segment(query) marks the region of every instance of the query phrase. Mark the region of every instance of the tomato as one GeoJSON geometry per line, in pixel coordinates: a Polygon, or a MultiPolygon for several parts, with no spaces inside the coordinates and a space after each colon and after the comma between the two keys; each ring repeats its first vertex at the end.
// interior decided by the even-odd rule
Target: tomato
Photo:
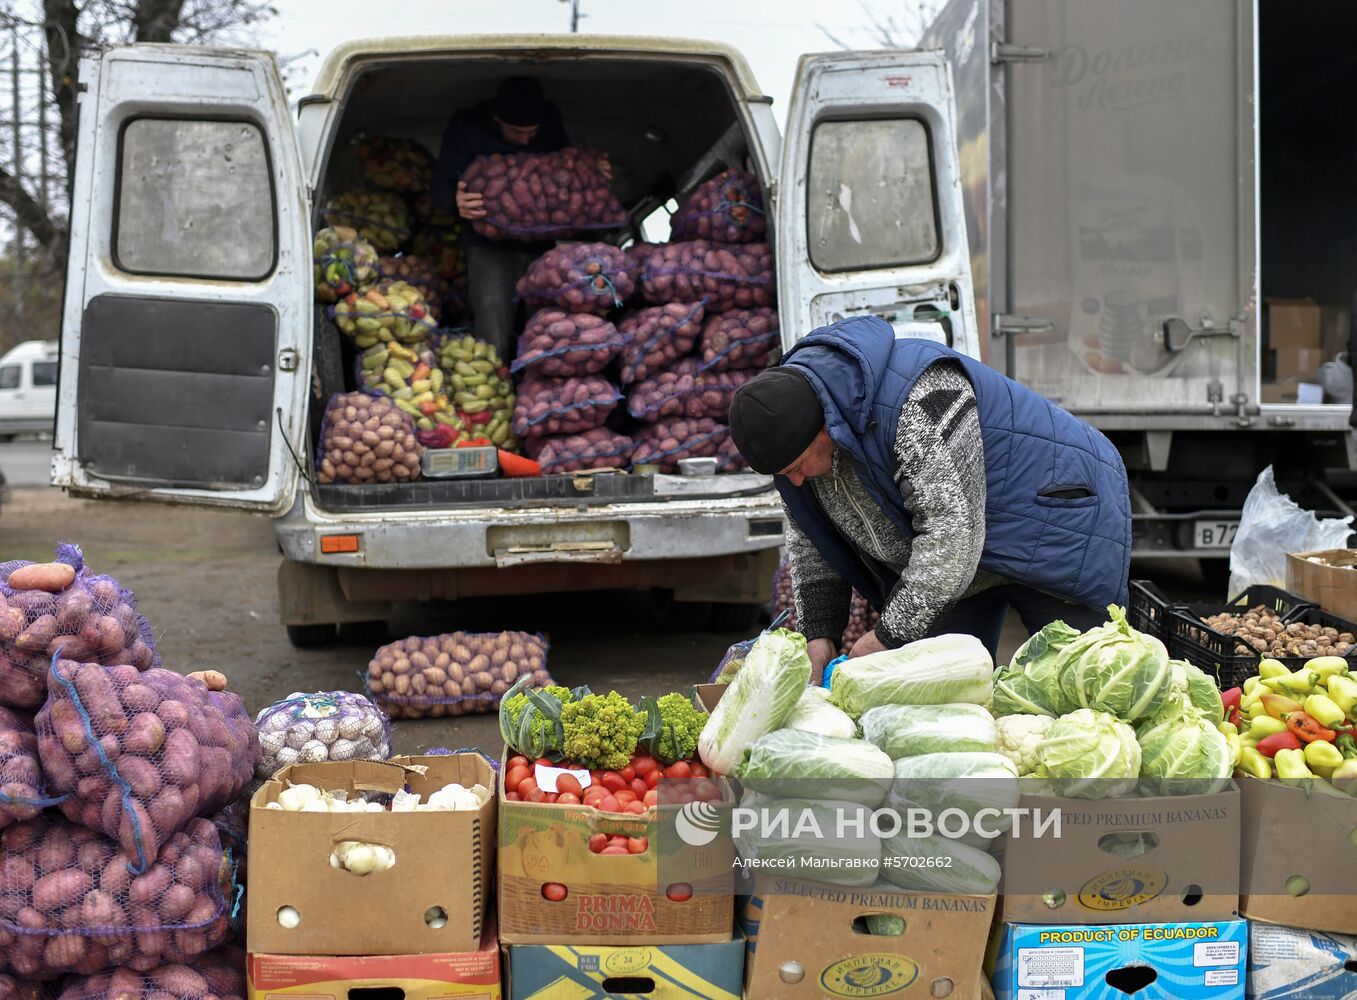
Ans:
{"type": "Polygon", "coordinates": [[[521,797],[519,793],[515,791],[510,791],[505,794],[506,801],[521,801],[521,797]]]}
{"type": "Polygon", "coordinates": [[[539,766],[551,767],[555,767],[558,765],[549,759],[544,757],[540,757],[536,759],[535,764],[539,766]]]}
{"type": "Polygon", "coordinates": [[[601,807],[601,803],[607,796],[607,790],[590,788],[582,798],[583,805],[596,809],[601,807]]]}
{"type": "Polygon", "coordinates": [[[715,783],[708,779],[704,779],[694,783],[693,792],[696,799],[703,801],[714,801],[719,800],[721,795],[719,787],[715,783]]]}
{"type": "Polygon", "coordinates": [[[556,786],[558,793],[569,793],[574,795],[578,798],[583,796],[583,788],[579,780],[575,776],[567,774],[557,775],[556,786]]]}
{"type": "Polygon", "coordinates": [[[656,790],[652,789],[646,792],[641,802],[648,808],[658,805],[658,794],[656,790]]]}
{"type": "Polygon", "coordinates": [[[532,772],[526,765],[516,765],[508,770],[505,776],[504,785],[506,791],[517,791],[521,782],[530,776],[532,772]]]}
{"type": "Polygon", "coordinates": [[[630,853],[625,846],[611,845],[603,849],[602,854],[615,856],[622,855],[624,856],[630,853]]]}
{"type": "Polygon", "coordinates": [[[553,792],[545,792],[545,801],[550,804],[553,804],[557,803],[559,797],[559,793],[553,792]]]}
{"type": "Polygon", "coordinates": [[[638,796],[630,789],[621,789],[616,792],[614,796],[617,801],[624,805],[638,800],[638,796]]]}
{"type": "Polygon", "coordinates": [[[664,777],[672,779],[688,779],[691,775],[691,768],[687,761],[679,761],[670,765],[664,769],[664,777]]]}
{"type": "Polygon", "coordinates": [[[693,892],[691,884],[687,883],[674,883],[669,886],[666,891],[666,895],[669,900],[676,902],[685,902],[692,898],[693,892]]]}
{"type": "Polygon", "coordinates": [[[611,795],[607,795],[601,801],[598,807],[601,811],[610,812],[619,812],[621,809],[618,799],[611,795]]]}
{"type": "Polygon", "coordinates": [[[676,802],[681,805],[685,805],[695,801],[695,796],[689,791],[685,791],[677,797],[676,802]]]}
{"type": "Polygon", "coordinates": [[[544,883],[541,892],[542,896],[549,901],[554,902],[559,902],[563,901],[567,898],[568,892],[567,887],[559,883],[544,883]]]}
{"type": "Polygon", "coordinates": [[[662,772],[657,768],[649,771],[645,774],[644,779],[645,784],[648,789],[653,789],[657,787],[658,783],[662,776],[662,772]]]}
{"type": "Polygon", "coordinates": [[[646,756],[647,757],[639,757],[634,759],[634,770],[636,776],[644,778],[650,773],[659,770],[659,764],[654,758],[646,756]]]}
{"type": "Polygon", "coordinates": [[[607,846],[609,841],[607,835],[598,832],[590,837],[588,843],[589,850],[593,853],[601,853],[603,849],[607,846]]]}
{"type": "Polygon", "coordinates": [[[621,775],[614,771],[605,771],[601,777],[601,783],[604,788],[611,792],[615,792],[627,786],[627,783],[622,779],[621,775]]]}
{"type": "Polygon", "coordinates": [[[639,797],[643,797],[648,789],[644,779],[637,778],[630,781],[630,788],[639,797]]]}
{"type": "Polygon", "coordinates": [[[506,763],[506,770],[511,770],[520,766],[525,768],[529,767],[530,763],[527,758],[521,755],[514,755],[509,758],[506,763]]]}
{"type": "Polygon", "coordinates": [[[516,790],[522,798],[526,800],[530,791],[538,790],[538,786],[534,778],[530,776],[523,779],[516,788],[516,790]]]}
{"type": "Polygon", "coordinates": [[[624,781],[630,784],[636,776],[635,768],[629,764],[619,772],[624,781]]]}
{"type": "Polygon", "coordinates": [[[568,805],[577,805],[582,803],[580,797],[572,793],[566,792],[559,793],[555,799],[557,804],[568,805]]]}
{"type": "Polygon", "coordinates": [[[647,808],[644,804],[635,800],[633,800],[625,804],[623,811],[627,813],[638,815],[645,815],[647,808]]]}
{"type": "Polygon", "coordinates": [[[706,767],[700,763],[695,762],[690,764],[690,773],[693,778],[705,778],[709,777],[709,773],[706,767]]]}
{"type": "Polygon", "coordinates": [[[630,854],[644,854],[648,849],[648,838],[644,837],[633,837],[627,839],[627,847],[630,854]]]}
{"type": "Polygon", "coordinates": [[[534,785],[531,790],[525,793],[520,793],[524,801],[531,802],[546,802],[547,794],[534,785]]]}

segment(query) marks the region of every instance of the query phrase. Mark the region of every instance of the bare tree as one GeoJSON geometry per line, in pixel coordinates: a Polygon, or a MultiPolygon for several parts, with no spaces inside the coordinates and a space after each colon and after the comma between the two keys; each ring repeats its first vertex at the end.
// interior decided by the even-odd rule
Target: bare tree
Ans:
{"type": "Polygon", "coordinates": [[[864,0],[857,0],[865,23],[852,34],[836,33],[823,24],[816,24],[829,40],[841,49],[850,50],[868,48],[911,48],[916,46],[933,17],[942,6],[941,0],[897,0],[893,2],[872,4],[864,0]]]}

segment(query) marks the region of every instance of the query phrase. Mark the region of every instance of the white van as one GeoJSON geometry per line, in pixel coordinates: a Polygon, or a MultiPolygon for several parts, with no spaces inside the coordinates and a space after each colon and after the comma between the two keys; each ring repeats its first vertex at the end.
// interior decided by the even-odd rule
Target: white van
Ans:
{"type": "Polygon", "coordinates": [[[59,344],[55,341],[27,341],[17,345],[0,357],[0,440],[8,440],[17,434],[52,433],[55,421],[59,359],[59,344]]]}
{"type": "Polygon", "coordinates": [[[311,242],[325,200],[360,180],[353,140],[363,132],[412,137],[434,151],[451,112],[487,97],[509,74],[535,74],[560,108],[572,141],[610,153],[616,191],[633,220],[620,242],[639,236],[642,220],[727,166],[741,165],[759,177],[769,209],[784,342],[843,315],[875,313],[906,335],[934,337],[978,357],[949,68],[939,54],[904,52],[803,56],[783,143],[772,109],[741,54],[724,45],[668,38],[524,35],[393,38],[344,44],[329,56],[294,121],[270,54],[155,45],[114,48],[82,61],[78,145],[53,482],[78,494],[233,506],[271,513],[284,560],[279,579],[283,619],[295,643],[322,641],[341,624],[385,619],[394,601],[587,589],[659,588],[674,608],[717,609],[713,626],[734,627],[765,599],[783,532],[781,508],[768,476],[581,476],[321,486],[310,475],[324,402],[346,388],[340,335],[312,296],[311,242]]]}

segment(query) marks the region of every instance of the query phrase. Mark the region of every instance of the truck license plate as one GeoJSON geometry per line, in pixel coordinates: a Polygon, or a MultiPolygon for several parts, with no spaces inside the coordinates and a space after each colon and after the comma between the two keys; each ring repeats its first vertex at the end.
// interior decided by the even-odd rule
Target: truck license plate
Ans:
{"type": "Polygon", "coordinates": [[[1239,527],[1239,522],[1235,520],[1199,520],[1194,522],[1194,547],[1199,548],[1213,548],[1217,549],[1228,548],[1232,545],[1239,527]]]}

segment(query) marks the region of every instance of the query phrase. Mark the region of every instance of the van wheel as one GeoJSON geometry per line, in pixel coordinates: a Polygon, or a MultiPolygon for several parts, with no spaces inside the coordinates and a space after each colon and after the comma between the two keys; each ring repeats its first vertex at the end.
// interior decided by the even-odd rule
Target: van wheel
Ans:
{"type": "Polygon", "coordinates": [[[755,630],[766,608],[760,603],[729,603],[719,602],[713,604],[712,612],[707,627],[708,631],[717,633],[736,632],[748,635],[755,630]]]}
{"type": "Polygon", "coordinates": [[[349,622],[338,624],[338,637],[340,642],[361,645],[379,645],[385,642],[388,636],[387,622],[380,620],[373,621],[349,622]]]}
{"type": "Polygon", "coordinates": [[[306,625],[287,625],[286,630],[289,641],[295,648],[307,648],[316,647],[328,644],[336,639],[336,628],[334,624],[308,624],[306,625]]]}

